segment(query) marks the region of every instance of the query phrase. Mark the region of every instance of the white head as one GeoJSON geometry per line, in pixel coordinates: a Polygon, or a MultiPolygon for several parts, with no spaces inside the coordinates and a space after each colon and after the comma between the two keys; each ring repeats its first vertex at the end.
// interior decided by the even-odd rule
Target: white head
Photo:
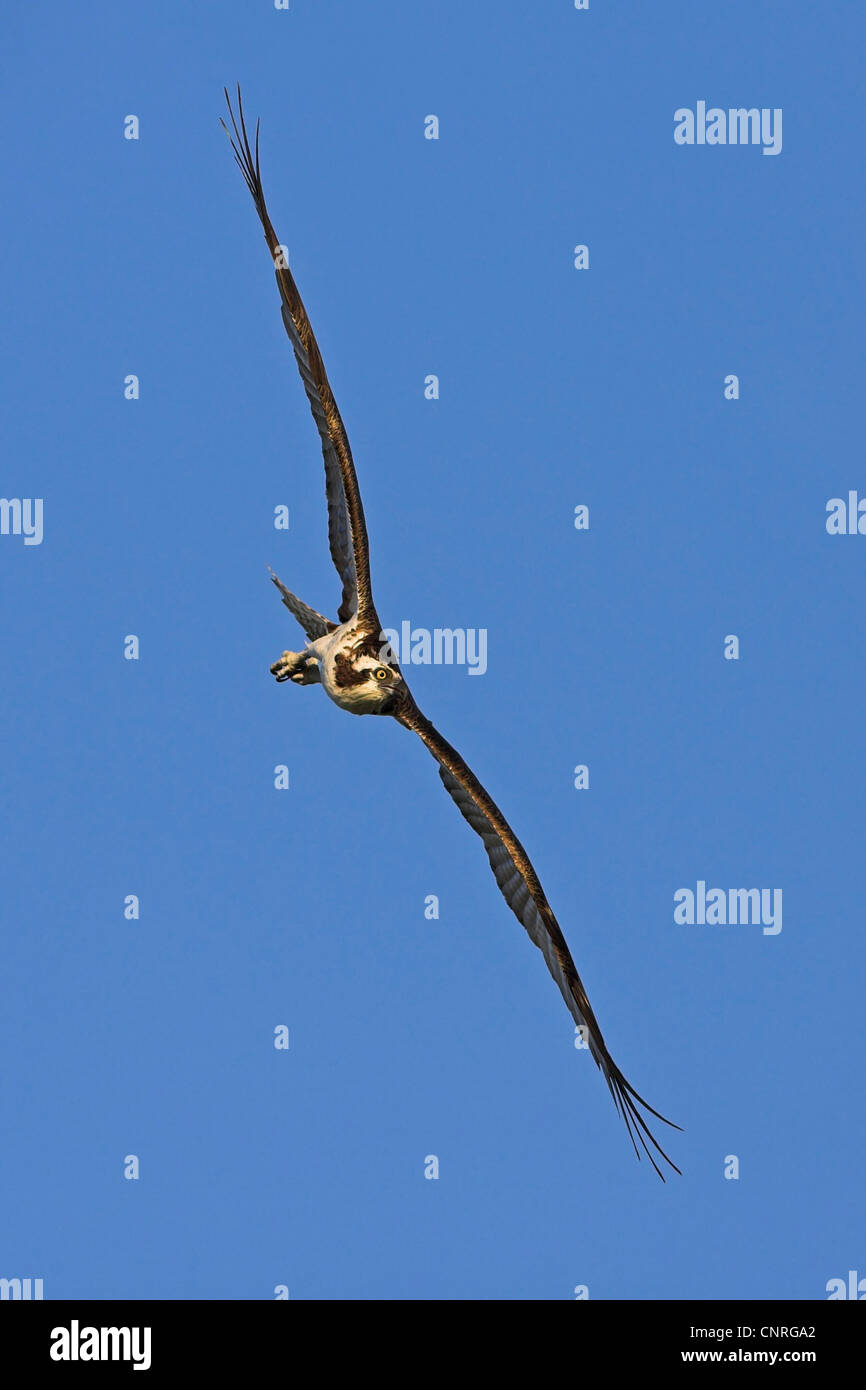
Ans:
{"type": "Polygon", "coordinates": [[[381,661],[378,657],[364,652],[353,654],[338,651],[333,657],[333,670],[324,682],[327,692],[342,709],[358,714],[387,714],[396,695],[406,687],[396,662],[381,661]]]}

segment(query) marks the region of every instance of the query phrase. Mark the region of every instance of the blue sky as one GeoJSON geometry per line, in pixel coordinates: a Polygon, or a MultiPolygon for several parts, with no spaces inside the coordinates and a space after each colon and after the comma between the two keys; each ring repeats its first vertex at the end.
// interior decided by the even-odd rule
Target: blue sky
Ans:
{"type": "Polygon", "coordinates": [[[863,633],[865,536],[828,536],[826,502],[866,486],[859,435],[863,358],[861,7],[739,0],[711,9],[678,3],[476,4],[225,3],[45,5],[6,16],[3,497],[44,500],[43,543],[0,535],[4,839],[0,1028],[4,1054],[0,1277],[43,1277],[46,1298],[274,1298],[499,1299],[739,1298],[821,1299],[828,1279],[866,1269],[863,1182],[863,633]],[[367,511],[377,606],[385,624],[486,629],[487,672],[440,664],[407,668],[416,699],[486,783],[533,858],[616,1060],[639,1091],[685,1129],[669,1146],[684,1175],[663,1186],[634,1155],[608,1095],[538,954],[499,896],[480,843],[459,816],[422,745],[390,720],[348,718],[317,690],[275,685],[267,666],[300,636],[267,580],[266,563],[312,605],[334,613],[319,444],[286,341],[261,228],[219,126],[223,85],[238,82],[261,125],[264,190],[312,318],[352,442],[367,511]],[[697,104],[783,109],[784,149],[675,145],[674,111],[697,104]],[[782,889],[783,928],[675,924],[673,893],[697,885],[782,889]],[[140,896],[140,920],[124,920],[126,895],[140,896]],[[127,374],[140,377],[140,400],[123,399],[127,374]],[[290,530],[273,529],[277,505],[290,507],[290,530]],[[575,245],[589,246],[589,270],[573,268],[575,245]],[[140,638],[140,660],[124,660],[126,635],[140,638]],[[122,138],[127,115],[140,117],[140,139],[122,138]],[[590,507],[589,530],[574,530],[576,505],[590,507]]]}

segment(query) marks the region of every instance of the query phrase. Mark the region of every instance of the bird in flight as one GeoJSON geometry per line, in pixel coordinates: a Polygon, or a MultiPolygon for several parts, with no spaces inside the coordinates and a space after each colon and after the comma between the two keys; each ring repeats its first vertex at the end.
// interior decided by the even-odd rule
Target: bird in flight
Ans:
{"type": "Polygon", "coordinates": [[[500,810],[462,758],[419,709],[385,637],[372,595],[368,538],[360,492],[349,442],[308,316],[267,211],[260,174],[258,121],[252,146],[247,134],[239,86],[236,116],[226,89],[231,130],[222,122],[259,217],[274,266],[284,322],[320,438],[324,460],[330,551],[342,588],[336,623],[307,605],[270,574],[283,601],[308,638],[301,652],[284,651],[270,669],[277,681],[306,685],[319,683],[340,708],[354,714],[389,716],[420,737],[438,764],[439,775],[464,818],[483,841],[496,881],[507,903],[539,950],[612,1094],[639,1159],[642,1149],[664,1182],[660,1161],[680,1172],[653,1136],[642,1110],[673,1128],[679,1128],[650,1106],[627,1081],[608,1050],[561,929],[528,856],[500,810]]]}

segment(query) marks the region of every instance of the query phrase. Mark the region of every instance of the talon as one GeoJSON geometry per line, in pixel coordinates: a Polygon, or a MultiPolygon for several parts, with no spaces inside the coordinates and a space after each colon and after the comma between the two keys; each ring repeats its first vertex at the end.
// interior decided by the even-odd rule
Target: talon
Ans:
{"type": "Polygon", "coordinates": [[[297,653],[286,650],[279,659],[270,666],[270,670],[278,682],[282,683],[288,680],[301,685],[309,684],[314,677],[309,667],[316,667],[315,661],[310,659],[306,652],[297,653]]]}
{"type": "Polygon", "coordinates": [[[278,682],[282,682],[288,679],[292,676],[293,670],[296,666],[298,654],[288,651],[284,651],[279,659],[270,666],[270,672],[274,675],[278,682]]]}

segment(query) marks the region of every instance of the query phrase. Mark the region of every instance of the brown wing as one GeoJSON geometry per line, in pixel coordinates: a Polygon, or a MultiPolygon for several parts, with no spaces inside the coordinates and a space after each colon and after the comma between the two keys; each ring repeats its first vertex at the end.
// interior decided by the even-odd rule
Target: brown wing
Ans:
{"type": "Polygon", "coordinates": [[[494,875],[505,900],[542,954],[576,1023],[583,1028],[591,1054],[604,1076],[617,1107],[624,1120],[639,1158],[639,1142],[659,1176],[665,1179],[646,1140],[675,1172],[680,1172],[654,1138],[638,1106],[673,1128],[679,1128],[652,1108],[630,1085],[611,1057],[562,932],[526,852],[495,803],[453,747],[438,732],[408,695],[390,711],[401,724],[419,735],[437,761],[442,781],[468,823],[483,840],[494,875]]]}
{"type": "Polygon", "coordinates": [[[282,315],[318,431],[324,457],[330,552],[342,584],[342,597],[338,613],[341,623],[356,613],[378,631],[378,621],[372,601],[369,564],[369,548],[364,514],[349,442],[308,316],[267,211],[260,174],[257,123],[254,152],[247,137],[239,87],[237,121],[227,91],[226,98],[235,138],[222,121],[262,224],[274,266],[282,303],[282,315]]]}

